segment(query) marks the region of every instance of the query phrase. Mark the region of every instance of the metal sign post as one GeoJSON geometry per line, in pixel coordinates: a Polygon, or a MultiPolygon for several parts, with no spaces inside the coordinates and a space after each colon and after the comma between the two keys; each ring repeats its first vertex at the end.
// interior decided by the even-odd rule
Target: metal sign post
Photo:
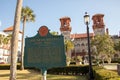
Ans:
{"type": "Polygon", "coordinates": [[[40,80],[48,80],[46,79],[47,71],[47,70],[43,68],[42,70],[41,68],[42,75],[42,79],[40,80]]]}
{"type": "Polygon", "coordinates": [[[46,80],[47,70],[47,69],[55,67],[62,67],[66,66],[66,59],[64,45],[64,39],[62,35],[54,35],[50,34],[48,28],[46,26],[42,26],[42,28],[41,26],[36,36],[32,37],[29,37],[25,39],[25,46],[24,61],[25,59],[24,63],[25,67],[33,67],[41,69],[42,73],[42,80],[46,80]]]}

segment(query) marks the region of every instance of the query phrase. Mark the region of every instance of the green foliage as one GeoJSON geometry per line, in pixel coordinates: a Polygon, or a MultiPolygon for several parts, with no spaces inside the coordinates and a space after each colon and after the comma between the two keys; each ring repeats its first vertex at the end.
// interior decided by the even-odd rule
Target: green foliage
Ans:
{"type": "Polygon", "coordinates": [[[61,74],[66,75],[87,75],[89,71],[89,66],[66,66],[68,67],[55,68],[50,69],[48,70],[48,74],[58,74],[63,75],[61,74]]]}
{"type": "Polygon", "coordinates": [[[72,60],[71,59],[71,58],[67,56],[66,59],[67,62],[72,60]]]}
{"type": "Polygon", "coordinates": [[[68,56],[68,51],[73,49],[74,47],[74,46],[73,42],[69,40],[65,40],[64,42],[65,46],[66,56],[68,56]]]}
{"type": "Polygon", "coordinates": [[[105,68],[96,66],[95,68],[94,66],[94,70],[95,80],[120,80],[120,77],[117,73],[117,72],[104,69],[105,68]]]}
{"type": "Polygon", "coordinates": [[[58,32],[52,31],[54,32],[49,32],[53,35],[58,35],[58,32]]]}
{"type": "Polygon", "coordinates": [[[91,44],[92,46],[96,46],[97,50],[99,54],[105,54],[103,53],[109,54],[110,53],[114,53],[114,47],[113,49],[114,45],[114,44],[112,40],[109,35],[96,35],[94,39],[92,40],[91,44]]]}
{"type": "Polygon", "coordinates": [[[114,48],[116,51],[120,51],[120,40],[119,42],[115,44],[114,48]]]}
{"type": "Polygon", "coordinates": [[[25,26],[26,22],[34,22],[35,20],[35,13],[34,15],[32,8],[31,10],[28,6],[26,7],[22,7],[21,16],[21,21],[23,22],[23,26],[22,33],[23,31],[22,37],[21,50],[21,57],[22,55],[21,60],[21,68],[23,71],[24,67],[23,63],[24,61],[23,57],[24,53],[24,36],[25,26]]]}
{"type": "Polygon", "coordinates": [[[4,43],[3,42],[5,35],[4,37],[1,33],[0,36],[0,45],[4,43]]]}
{"type": "Polygon", "coordinates": [[[11,33],[10,35],[9,35],[5,37],[3,42],[4,44],[8,44],[12,37],[11,33]]]}
{"type": "Polygon", "coordinates": [[[82,57],[81,56],[77,56],[77,61],[82,62],[82,57]]]}
{"type": "Polygon", "coordinates": [[[31,10],[28,6],[26,7],[22,7],[21,16],[21,20],[23,23],[26,19],[27,22],[31,21],[29,22],[34,21],[35,21],[35,13],[34,15],[32,8],[31,10]]]}
{"type": "Polygon", "coordinates": [[[7,36],[3,35],[0,34],[0,45],[3,44],[3,45],[8,44],[12,37],[12,35],[11,34],[7,36]]]}
{"type": "Polygon", "coordinates": [[[96,58],[99,59],[101,58],[103,60],[108,59],[106,60],[111,61],[111,57],[113,54],[114,52],[115,54],[114,45],[114,44],[110,36],[105,34],[106,35],[97,35],[93,38],[95,39],[92,39],[91,44],[91,46],[96,48],[96,52],[93,51],[94,55],[96,55],[96,58]],[[99,57],[100,56],[102,57],[99,57]]]}
{"type": "Polygon", "coordinates": [[[65,47],[66,53],[69,49],[70,50],[74,48],[74,46],[73,42],[69,40],[65,40],[65,47]]]}

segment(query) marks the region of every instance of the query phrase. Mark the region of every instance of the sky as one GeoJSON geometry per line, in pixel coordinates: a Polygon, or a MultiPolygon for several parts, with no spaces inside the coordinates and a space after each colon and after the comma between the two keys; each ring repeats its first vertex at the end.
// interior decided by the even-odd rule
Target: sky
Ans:
{"type": "MultiPolygon", "coordinates": [[[[93,33],[92,26],[93,22],[92,20],[92,16],[99,13],[100,14],[104,14],[104,18],[105,28],[108,28],[109,30],[109,34],[112,35],[118,35],[120,31],[120,0],[23,0],[23,5],[24,7],[27,6],[31,8],[34,12],[35,16],[36,14],[35,22],[30,22],[26,23],[25,33],[25,37],[26,36],[30,37],[36,35],[39,28],[44,25],[48,27],[50,30],[51,31],[55,31],[60,33],[60,18],[66,16],[71,18],[71,22],[70,24],[72,28],[71,34],[72,33],[86,33],[86,25],[84,24],[84,20],[83,16],[85,15],[85,11],[86,13],[87,11],[90,16],[90,22],[89,27],[90,29],[90,33],[93,33]]],[[[2,31],[7,28],[13,25],[14,21],[14,19],[16,4],[17,0],[0,0],[0,31],[2,31]]],[[[20,25],[20,29],[22,30],[22,22],[20,25]]]]}

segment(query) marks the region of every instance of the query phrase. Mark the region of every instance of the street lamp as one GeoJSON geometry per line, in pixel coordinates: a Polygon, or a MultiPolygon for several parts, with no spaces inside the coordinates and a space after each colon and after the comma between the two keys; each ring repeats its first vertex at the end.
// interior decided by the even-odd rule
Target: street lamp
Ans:
{"type": "Polygon", "coordinates": [[[93,72],[91,59],[90,46],[90,42],[89,31],[89,27],[88,26],[90,22],[90,16],[86,13],[88,12],[85,12],[84,19],[84,21],[87,27],[87,31],[88,43],[88,50],[89,62],[89,80],[94,80],[93,72]]]}

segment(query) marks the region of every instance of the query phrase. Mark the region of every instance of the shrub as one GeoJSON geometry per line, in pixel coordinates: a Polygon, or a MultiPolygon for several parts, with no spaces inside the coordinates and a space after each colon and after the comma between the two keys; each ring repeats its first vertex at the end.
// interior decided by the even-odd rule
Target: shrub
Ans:
{"type": "MultiPolygon", "coordinates": [[[[10,68],[10,64],[0,64],[0,70],[9,70],[10,68]]],[[[17,67],[17,69],[20,69],[20,64],[18,62],[17,67]]]]}
{"type": "Polygon", "coordinates": [[[48,74],[62,74],[65,75],[63,74],[68,75],[86,75],[89,71],[89,67],[87,66],[66,66],[68,67],[55,68],[50,69],[48,70],[48,74]]]}
{"type": "Polygon", "coordinates": [[[82,62],[82,57],[81,56],[77,56],[77,61],[82,62]]]}

